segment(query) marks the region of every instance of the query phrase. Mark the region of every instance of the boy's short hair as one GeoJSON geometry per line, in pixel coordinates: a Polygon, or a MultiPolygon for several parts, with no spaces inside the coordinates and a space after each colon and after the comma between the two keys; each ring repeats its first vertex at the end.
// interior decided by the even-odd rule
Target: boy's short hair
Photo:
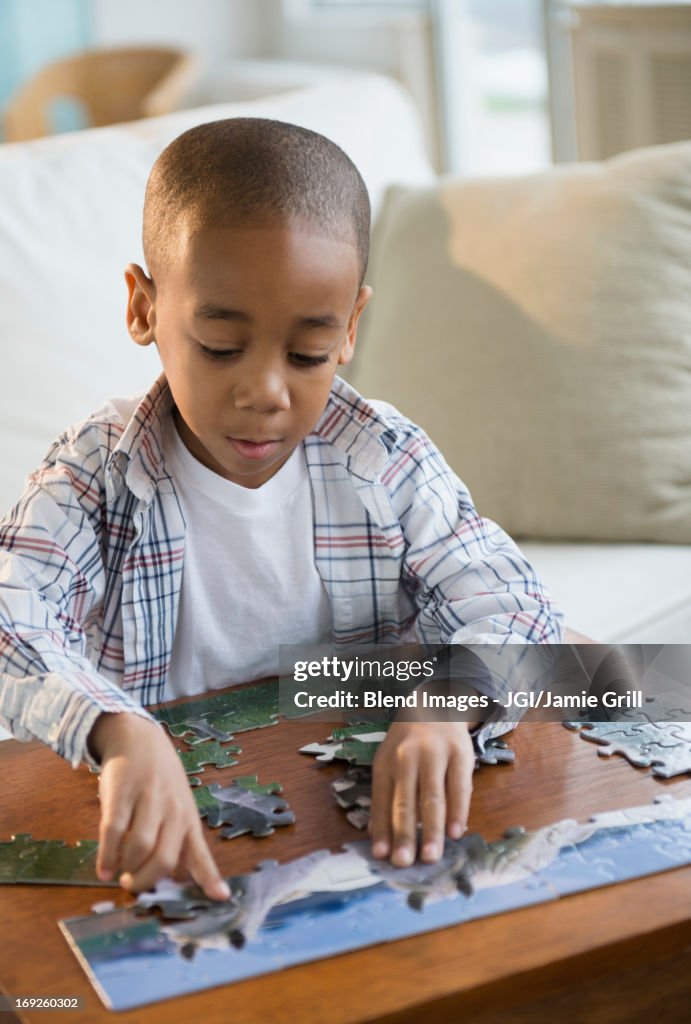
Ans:
{"type": "Polygon", "coordinates": [[[155,275],[173,251],[182,220],[191,229],[210,223],[222,225],[265,223],[267,218],[301,220],[315,227],[321,235],[351,242],[356,246],[361,284],[367,267],[370,226],[370,202],[365,184],[355,165],[340,147],[319,133],[288,123],[263,118],[231,118],[202,124],[183,133],[162,152],[153,167],[147,184],[144,208],[143,241],[145,259],[150,273],[155,275]]]}

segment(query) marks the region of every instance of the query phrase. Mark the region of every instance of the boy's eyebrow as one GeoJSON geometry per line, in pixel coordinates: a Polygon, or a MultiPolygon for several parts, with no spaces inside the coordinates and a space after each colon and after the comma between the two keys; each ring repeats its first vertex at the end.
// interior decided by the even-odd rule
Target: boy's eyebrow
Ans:
{"type": "Polygon", "coordinates": [[[232,321],[239,320],[243,322],[250,322],[251,318],[248,314],[238,310],[226,308],[210,303],[206,303],[196,308],[194,313],[195,319],[226,320],[232,321]]]}
{"type": "MultiPolygon", "coordinates": [[[[213,303],[205,303],[195,309],[194,316],[199,319],[233,321],[239,321],[245,323],[252,323],[252,318],[248,313],[238,310],[219,306],[213,303]]],[[[344,326],[342,320],[333,314],[327,313],[321,315],[308,316],[297,319],[296,326],[300,328],[323,328],[338,329],[344,326]]]]}

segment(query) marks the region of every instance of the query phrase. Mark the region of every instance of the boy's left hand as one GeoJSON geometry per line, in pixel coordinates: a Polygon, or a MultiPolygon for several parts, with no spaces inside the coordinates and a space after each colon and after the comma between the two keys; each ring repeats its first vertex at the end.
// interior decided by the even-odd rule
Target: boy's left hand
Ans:
{"type": "Polygon", "coordinates": [[[417,846],[417,822],[422,822],[421,860],[428,862],[436,862],[443,853],[445,831],[450,838],[460,838],[466,829],[471,795],[475,756],[467,722],[436,723],[396,721],[391,726],[374,759],[372,801],[370,826],[373,856],[381,858],[389,857],[395,866],[408,866],[415,861],[417,846]]]}

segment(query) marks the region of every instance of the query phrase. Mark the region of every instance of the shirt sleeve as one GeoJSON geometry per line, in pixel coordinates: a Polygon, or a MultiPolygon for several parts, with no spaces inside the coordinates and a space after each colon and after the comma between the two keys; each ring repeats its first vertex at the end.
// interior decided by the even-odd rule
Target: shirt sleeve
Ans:
{"type": "Polygon", "coordinates": [[[390,476],[388,486],[397,507],[406,545],[404,580],[419,609],[418,627],[433,642],[471,644],[496,643],[560,643],[562,634],[562,617],[536,573],[512,539],[497,524],[478,515],[467,488],[451,470],[427,436],[416,427],[395,455],[395,475],[390,476]]]}
{"type": "Polygon", "coordinates": [[[474,681],[477,689],[496,702],[491,719],[506,718],[499,710],[509,688],[515,685],[527,664],[534,684],[548,675],[554,651],[538,651],[533,645],[557,645],[562,640],[562,617],[537,574],[512,539],[497,524],[478,515],[467,488],[450,468],[425,433],[405,422],[408,429],[394,456],[387,484],[398,514],[406,545],[403,573],[404,583],[419,611],[415,627],[423,644],[468,645],[488,664],[487,679],[474,681]]]}
{"type": "Polygon", "coordinates": [[[84,453],[57,441],[40,469],[31,477],[23,497],[0,524],[0,722],[19,740],[39,739],[76,767],[82,760],[94,768],[95,762],[87,750],[88,734],[100,712],[130,712],[151,717],[138,703],[97,671],[89,658],[89,634],[98,621],[106,584],[101,541],[104,500],[100,453],[96,449],[84,453]]]}

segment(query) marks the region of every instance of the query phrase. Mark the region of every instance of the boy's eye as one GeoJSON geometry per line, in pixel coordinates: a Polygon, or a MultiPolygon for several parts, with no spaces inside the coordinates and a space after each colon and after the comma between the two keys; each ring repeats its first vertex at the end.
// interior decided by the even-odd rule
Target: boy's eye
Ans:
{"type": "MultiPolygon", "coordinates": [[[[294,353],[290,352],[289,357],[294,364],[301,367],[309,367],[321,365],[327,362],[329,358],[328,354],[315,356],[311,356],[299,353],[294,353]]],[[[238,354],[239,349],[218,349],[209,347],[199,342],[199,348],[204,355],[215,360],[223,359],[238,354]]]]}
{"type": "Polygon", "coordinates": [[[206,355],[213,359],[219,359],[230,356],[237,353],[238,349],[218,349],[210,348],[200,343],[199,344],[200,350],[206,355]]]}
{"type": "Polygon", "coordinates": [[[296,365],[306,367],[321,365],[327,362],[329,358],[328,354],[317,356],[309,356],[298,353],[291,353],[290,357],[296,365]]]}

